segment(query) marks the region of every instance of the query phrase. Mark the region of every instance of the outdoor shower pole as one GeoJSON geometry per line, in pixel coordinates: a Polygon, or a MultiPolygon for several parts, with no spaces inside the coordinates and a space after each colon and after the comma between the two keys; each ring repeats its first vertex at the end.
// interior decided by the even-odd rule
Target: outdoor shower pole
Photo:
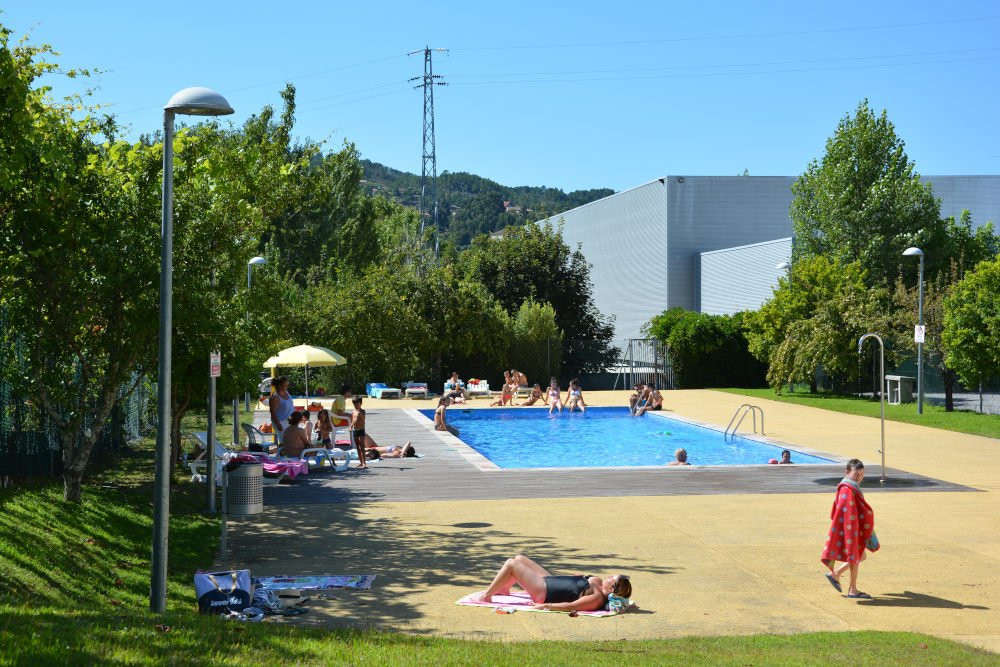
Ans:
{"type": "Polygon", "coordinates": [[[885,464],[885,380],[884,355],[884,344],[882,339],[877,333],[866,333],[859,339],[858,346],[858,353],[861,353],[864,341],[870,337],[875,338],[878,342],[880,350],[880,391],[879,389],[880,403],[881,439],[881,474],[880,483],[884,485],[886,481],[885,464]]]}

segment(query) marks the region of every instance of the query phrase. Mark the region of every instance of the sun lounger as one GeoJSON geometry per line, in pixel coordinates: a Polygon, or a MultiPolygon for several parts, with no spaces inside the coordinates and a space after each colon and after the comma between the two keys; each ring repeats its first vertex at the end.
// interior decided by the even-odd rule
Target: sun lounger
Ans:
{"type": "MultiPolygon", "coordinates": [[[[241,457],[259,460],[267,457],[262,454],[251,452],[237,452],[224,446],[220,442],[215,442],[215,469],[214,473],[218,482],[221,483],[223,469],[228,462],[241,457]]],[[[263,480],[263,484],[277,484],[285,478],[295,476],[287,474],[290,472],[282,469],[271,469],[265,464],[263,480]]],[[[208,463],[205,458],[199,458],[188,462],[188,466],[194,477],[200,477],[208,474],[207,467],[208,463]]],[[[199,431],[190,434],[198,443],[203,452],[207,452],[208,442],[208,433],[199,431]]]]}
{"type": "Polygon", "coordinates": [[[369,397],[378,399],[387,398],[400,398],[401,392],[400,388],[390,388],[384,383],[368,383],[366,386],[366,392],[369,397]]]}
{"type": "Polygon", "coordinates": [[[468,398],[479,397],[485,397],[489,398],[491,395],[488,381],[484,380],[480,380],[476,382],[470,380],[466,387],[466,394],[468,398]]]}
{"type": "Polygon", "coordinates": [[[264,433],[254,426],[243,422],[241,426],[247,436],[247,441],[246,450],[254,452],[261,452],[272,453],[276,448],[276,441],[274,433],[264,433]]]}
{"type": "Polygon", "coordinates": [[[528,385],[519,385],[516,390],[515,395],[517,397],[526,396],[530,396],[532,392],[532,387],[528,385]]]}
{"type": "Polygon", "coordinates": [[[426,399],[428,396],[428,388],[426,382],[407,382],[404,386],[404,393],[406,397],[411,398],[420,397],[426,399]]]}

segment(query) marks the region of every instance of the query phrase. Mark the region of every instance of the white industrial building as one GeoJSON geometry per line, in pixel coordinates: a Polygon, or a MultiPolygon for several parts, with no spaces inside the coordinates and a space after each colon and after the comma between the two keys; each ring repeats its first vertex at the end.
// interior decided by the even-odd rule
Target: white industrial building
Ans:
{"type": "MultiPolygon", "coordinates": [[[[790,258],[792,225],[789,215],[794,177],[714,176],[668,176],[581,206],[549,219],[553,224],[562,221],[564,239],[573,249],[579,244],[591,267],[595,305],[605,315],[615,315],[616,340],[641,337],[640,329],[653,316],[673,306],[720,315],[758,308],[770,295],[782,271],[775,266],[790,258]]],[[[928,176],[936,195],[941,201],[941,216],[959,216],[964,208],[970,210],[975,225],[1000,220],[1000,176],[928,176]]]]}

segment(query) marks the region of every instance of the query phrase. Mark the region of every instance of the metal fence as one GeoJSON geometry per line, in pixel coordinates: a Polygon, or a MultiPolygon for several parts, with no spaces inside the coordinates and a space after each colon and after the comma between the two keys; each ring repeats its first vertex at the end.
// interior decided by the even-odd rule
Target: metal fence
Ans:
{"type": "MultiPolygon", "coordinates": [[[[63,470],[61,447],[58,431],[43,410],[38,409],[12,379],[21,361],[21,351],[16,334],[7,328],[5,319],[0,314],[0,340],[5,342],[0,348],[0,477],[51,477],[61,475],[63,470]]],[[[154,416],[149,409],[155,405],[155,385],[143,378],[130,396],[120,398],[91,453],[90,463],[98,466],[107,464],[128,447],[128,443],[150,431],[154,416]]]]}
{"type": "Polygon", "coordinates": [[[627,339],[621,347],[622,353],[616,373],[613,389],[631,389],[637,382],[663,389],[674,389],[674,378],[667,347],[657,339],[627,339]]]}

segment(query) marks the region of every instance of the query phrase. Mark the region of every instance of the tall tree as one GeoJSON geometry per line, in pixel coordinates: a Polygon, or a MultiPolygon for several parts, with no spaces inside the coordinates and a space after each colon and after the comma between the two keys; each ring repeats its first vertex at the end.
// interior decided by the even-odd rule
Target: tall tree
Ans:
{"type": "Polygon", "coordinates": [[[868,284],[889,287],[900,273],[903,260],[900,253],[918,236],[933,227],[939,219],[939,204],[932,193],[930,184],[924,184],[904,151],[904,143],[898,136],[884,109],[877,117],[865,99],[858,106],[853,116],[844,115],[833,136],[827,141],[825,154],[820,161],[814,160],[792,186],[794,197],[790,210],[795,237],[795,260],[824,254],[842,265],[857,262],[866,272],[868,284]]]}
{"type": "Polygon", "coordinates": [[[551,304],[555,311],[557,325],[563,333],[562,374],[568,376],[605,371],[618,357],[618,349],[611,344],[614,333],[613,318],[603,316],[593,303],[589,264],[579,250],[571,250],[563,239],[561,229],[548,224],[540,225],[529,224],[521,227],[507,227],[499,238],[479,236],[462,256],[460,263],[465,274],[482,282],[509,313],[516,313],[525,300],[551,304]]]}
{"type": "Polygon", "coordinates": [[[941,335],[944,348],[946,362],[966,386],[973,387],[984,381],[1000,377],[1000,255],[991,261],[981,262],[954,287],[944,303],[944,327],[941,335]]]}
{"type": "Polygon", "coordinates": [[[21,341],[21,377],[33,402],[57,428],[61,443],[65,500],[80,502],[81,483],[92,449],[105,428],[116,400],[132,388],[138,366],[155,341],[157,317],[158,231],[160,152],[152,147],[119,141],[113,120],[74,116],[83,100],[54,101],[37,79],[58,69],[47,46],[35,47],[24,43],[9,47],[10,30],[0,25],[0,222],[0,302],[21,341]]]}

